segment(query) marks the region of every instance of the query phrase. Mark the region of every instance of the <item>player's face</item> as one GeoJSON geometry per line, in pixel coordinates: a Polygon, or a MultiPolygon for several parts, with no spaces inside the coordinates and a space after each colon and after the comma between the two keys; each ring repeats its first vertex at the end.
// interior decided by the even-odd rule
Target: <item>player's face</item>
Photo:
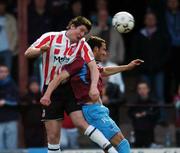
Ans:
{"type": "Polygon", "coordinates": [[[97,61],[101,61],[102,62],[105,58],[107,54],[107,50],[106,45],[105,43],[102,43],[102,45],[98,50],[97,55],[96,53],[95,57],[97,61]]]}
{"type": "Polygon", "coordinates": [[[72,32],[71,41],[73,42],[77,42],[87,34],[88,34],[88,28],[87,30],[86,26],[82,25],[77,27],[72,26],[71,28],[72,32]]]}

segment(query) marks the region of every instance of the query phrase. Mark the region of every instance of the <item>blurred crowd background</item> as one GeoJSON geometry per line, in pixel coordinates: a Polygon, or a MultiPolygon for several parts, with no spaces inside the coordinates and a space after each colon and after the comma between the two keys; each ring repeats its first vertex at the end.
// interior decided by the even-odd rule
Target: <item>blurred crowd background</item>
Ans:
{"type": "MultiPolygon", "coordinates": [[[[102,64],[104,66],[109,66],[127,64],[136,57],[145,60],[144,64],[136,69],[129,72],[124,72],[104,79],[105,85],[102,98],[103,102],[110,110],[110,115],[120,127],[125,136],[129,139],[132,147],[167,147],[180,146],[180,2],[177,0],[119,0],[118,2],[114,0],[93,0],[89,1],[73,0],[28,0],[27,25],[27,47],[30,45],[45,32],[65,30],[68,23],[71,18],[81,15],[87,17],[92,21],[93,25],[90,35],[96,35],[106,39],[108,46],[108,53],[102,64]],[[135,27],[129,34],[120,34],[113,28],[111,22],[113,15],[120,11],[128,11],[135,17],[135,27]]],[[[20,81],[25,81],[18,79],[19,66],[18,62],[19,54],[19,32],[17,27],[19,20],[17,0],[0,0],[0,149],[39,147],[46,146],[46,134],[41,119],[41,107],[39,101],[41,94],[41,57],[28,60],[28,77],[27,88],[22,95],[19,91],[19,87],[20,81]]],[[[66,116],[63,126],[62,135],[63,137],[61,146],[64,148],[91,148],[98,147],[77,131],[70,119],[66,116]]]]}

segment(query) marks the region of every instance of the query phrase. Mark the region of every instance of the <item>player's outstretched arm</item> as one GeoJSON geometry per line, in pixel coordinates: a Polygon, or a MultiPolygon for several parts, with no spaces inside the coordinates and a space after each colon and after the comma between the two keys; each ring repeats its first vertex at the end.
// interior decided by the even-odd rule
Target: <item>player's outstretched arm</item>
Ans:
{"type": "Polygon", "coordinates": [[[32,47],[32,46],[28,48],[25,52],[25,57],[29,58],[33,58],[39,56],[44,52],[45,52],[49,49],[49,45],[47,44],[44,45],[39,48],[32,47]]]}
{"type": "Polygon", "coordinates": [[[131,70],[137,66],[138,66],[145,61],[138,59],[135,60],[131,61],[129,64],[120,66],[105,67],[104,66],[102,74],[106,76],[112,75],[118,73],[125,71],[131,70]]]}
{"type": "Polygon", "coordinates": [[[55,77],[49,84],[47,89],[40,101],[40,103],[47,106],[51,103],[50,98],[52,93],[58,86],[63,80],[67,79],[70,75],[66,70],[63,70],[60,74],[55,77]]]}
{"type": "Polygon", "coordinates": [[[98,101],[99,97],[99,92],[97,88],[97,86],[99,78],[99,71],[98,69],[95,61],[92,61],[88,63],[88,66],[90,70],[91,82],[91,84],[89,94],[90,98],[94,101],[98,101]]]}

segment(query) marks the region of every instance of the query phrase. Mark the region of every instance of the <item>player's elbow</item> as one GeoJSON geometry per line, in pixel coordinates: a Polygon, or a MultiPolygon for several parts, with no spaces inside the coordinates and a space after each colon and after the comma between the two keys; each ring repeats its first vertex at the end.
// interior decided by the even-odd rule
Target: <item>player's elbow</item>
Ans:
{"type": "Polygon", "coordinates": [[[25,51],[24,56],[27,58],[31,57],[30,56],[30,48],[29,48],[25,51]]]}
{"type": "Polygon", "coordinates": [[[24,56],[27,58],[33,58],[35,56],[31,53],[33,53],[33,48],[30,47],[25,51],[24,56]]]}

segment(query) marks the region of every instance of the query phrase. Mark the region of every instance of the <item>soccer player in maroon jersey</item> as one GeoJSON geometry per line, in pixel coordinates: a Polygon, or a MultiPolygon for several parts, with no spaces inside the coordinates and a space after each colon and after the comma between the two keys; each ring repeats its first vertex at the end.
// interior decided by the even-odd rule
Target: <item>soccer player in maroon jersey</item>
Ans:
{"type": "MultiPolygon", "coordinates": [[[[81,57],[77,57],[77,58],[72,64],[66,65],[64,66],[63,70],[60,75],[59,75],[50,83],[46,92],[42,98],[41,97],[41,101],[44,101],[44,104],[48,105],[51,103],[50,98],[53,91],[64,79],[66,79],[71,76],[70,80],[72,88],[76,98],[77,103],[81,104],[82,106],[83,115],[84,115],[89,124],[93,125],[97,128],[102,131],[105,136],[109,139],[114,146],[116,146],[118,152],[123,153],[129,153],[130,149],[128,141],[125,139],[120,130],[113,120],[109,117],[109,110],[101,104],[101,99],[94,101],[89,97],[88,92],[90,88],[90,73],[86,64],[81,57]]],[[[106,44],[104,40],[100,38],[96,37],[92,37],[88,40],[88,44],[92,47],[93,51],[96,61],[101,61],[106,54],[106,44]]],[[[108,76],[116,73],[132,69],[139,65],[144,61],[138,59],[134,60],[127,65],[121,66],[109,67],[105,67],[103,68],[99,67],[99,71],[100,71],[102,75],[108,76]]],[[[101,94],[102,86],[102,77],[101,74],[98,82],[98,89],[101,94]]]]}
{"type": "MultiPolygon", "coordinates": [[[[90,31],[91,27],[91,22],[84,17],[79,16],[71,20],[67,26],[67,30],[58,32],[49,32],[44,34],[26,50],[25,55],[27,57],[34,57],[42,55],[44,83],[43,92],[45,92],[49,83],[53,79],[55,75],[60,73],[63,65],[72,63],[76,58],[80,55],[87,64],[90,70],[91,74],[91,86],[89,92],[89,96],[96,101],[99,97],[99,92],[97,88],[97,84],[99,76],[99,72],[96,65],[92,51],[90,47],[85,40],[84,36],[90,31]]],[[[59,141],[60,139],[60,131],[62,120],[64,116],[64,110],[69,114],[74,124],[93,141],[100,145],[104,149],[108,150],[109,153],[115,153],[117,152],[110,143],[99,130],[88,124],[85,120],[82,113],[81,108],[75,101],[75,98],[69,83],[65,83],[63,86],[59,86],[54,92],[51,98],[53,102],[51,105],[43,107],[43,111],[42,115],[45,125],[47,134],[48,144],[48,153],[60,153],[59,141]],[[65,94],[68,94],[68,96],[64,97],[65,94]]]]}

